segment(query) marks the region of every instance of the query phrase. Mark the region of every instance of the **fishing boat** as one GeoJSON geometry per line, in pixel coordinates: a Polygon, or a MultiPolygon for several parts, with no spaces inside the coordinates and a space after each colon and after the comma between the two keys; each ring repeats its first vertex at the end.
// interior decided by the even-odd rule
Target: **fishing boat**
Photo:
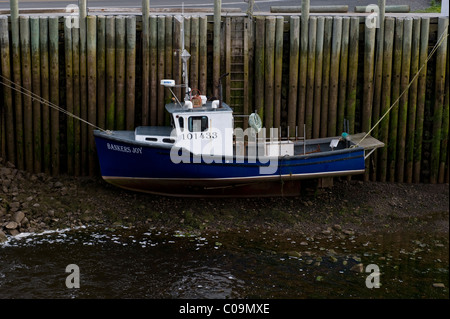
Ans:
{"type": "MultiPolygon", "coordinates": [[[[181,58],[183,63],[183,84],[177,84],[172,79],[162,80],[161,84],[173,93],[173,102],[166,104],[165,108],[171,120],[171,126],[139,126],[133,131],[113,131],[95,130],[94,133],[101,173],[104,180],[119,187],[135,191],[176,196],[190,196],[197,197],[298,195],[300,191],[300,181],[306,179],[361,174],[365,172],[365,160],[376,148],[383,147],[383,143],[365,133],[350,135],[345,132],[340,136],[315,139],[299,138],[297,133],[293,138],[280,138],[280,132],[275,128],[266,129],[261,127],[261,120],[256,112],[249,115],[248,122],[249,128],[245,130],[235,127],[235,116],[231,107],[222,101],[222,93],[217,100],[210,100],[191,89],[188,84],[187,63],[190,55],[184,48],[184,36],[181,36],[182,42],[181,58]],[[184,100],[180,101],[172,90],[175,87],[185,88],[184,100]]],[[[221,84],[219,79],[219,92],[221,92],[221,84]]]]}

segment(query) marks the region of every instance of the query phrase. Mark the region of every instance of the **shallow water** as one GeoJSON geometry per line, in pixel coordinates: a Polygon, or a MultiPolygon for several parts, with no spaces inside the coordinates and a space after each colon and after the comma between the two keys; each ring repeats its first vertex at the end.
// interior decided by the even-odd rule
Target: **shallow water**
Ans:
{"type": "Polygon", "coordinates": [[[6,243],[0,245],[0,298],[233,298],[449,298],[448,237],[419,234],[385,234],[369,236],[343,236],[335,233],[319,238],[300,236],[296,237],[250,229],[229,233],[204,233],[197,235],[159,229],[98,228],[88,227],[10,237],[6,243]],[[375,264],[380,269],[380,288],[367,289],[366,278],[372,273],[365,268],[370,264],[375,264]],[[80,288],[67,288],[65,279],[73,273],[65,271],[69,264],[78,265],[80,288]],[[362,272],[355,272],[353,266],[363,263],[362,272]],[[433,287],[437,283],[443,283],[445,288],[433,287]]]}

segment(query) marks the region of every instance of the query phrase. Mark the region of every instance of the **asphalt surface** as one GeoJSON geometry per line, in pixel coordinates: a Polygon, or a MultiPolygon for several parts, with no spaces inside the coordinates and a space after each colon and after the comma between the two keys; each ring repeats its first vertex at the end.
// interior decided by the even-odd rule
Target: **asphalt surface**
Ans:
{"type": "MultiPolygon", "coordinates": [[[[181,7],[183,2],[186,8],[212,8],[214,5],[214,0],[150,0],[150,7],[157,8],[174,8],[181,7]]],[[[19,8],[64,8],[70,4],[78,4],[78,0],[70,0],[66,1],[58,0],[48,0],[44,1],[34,0],[19,0],[19,8]]],[[[141,7],[143,0],[88,0],[88,7],[100,7],[104,8],[119,7],[141,7]]],[[[349,5],[349,12],[353,12],[355,6],[359,6],[373,4],[379,2],[376,0],[311,0],[310,6],[341,5],[349,5]]],[[[255,0],[254,12],[270,12],[270,6],[301,6],[301,0],[255,0]]],[[[428,8],[431,0],[386,0],[387,5],[409,4],[412,11],[428,8]]],[[[245,0],[222,0],[222,8],[239,8],[244,12],[247,10],[248,4],[245,0]]],[[[0,0],[0,9],[9,9],[10,5],[10,0],[0,0]]]]}

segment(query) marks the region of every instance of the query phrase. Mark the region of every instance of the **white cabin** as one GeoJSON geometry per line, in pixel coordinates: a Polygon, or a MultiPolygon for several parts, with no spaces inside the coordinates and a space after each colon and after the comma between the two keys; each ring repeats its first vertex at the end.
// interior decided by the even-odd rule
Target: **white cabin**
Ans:
{"type": "Polygon", "coordinates": [[[166,104],[166,109],[170,115],[172,127],[145,126],[137,127],[135,131],[135,139],[139,141],[158,144],[168,143],[180,148],[183,148],[198,155],[233,156],[233,136],[234,122],[232,109],[224,102],[220,108],[218,101],[206,102],[200,107],[192,107],[192,103],[188,102],[166,104]]]}

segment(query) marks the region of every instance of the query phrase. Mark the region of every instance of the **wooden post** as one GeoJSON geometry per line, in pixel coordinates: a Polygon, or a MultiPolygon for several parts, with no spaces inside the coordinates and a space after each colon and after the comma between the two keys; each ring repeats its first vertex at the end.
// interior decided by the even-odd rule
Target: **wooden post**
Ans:
{"type": "MultiPolygon", "coordinates": [[[[397,157],[397,165],[396,169],[397,173],[397,182],[404,182],[405,149],[406,143],[407,119],[409,101],[408,94],[404,94],[401,98],[399,103],[398,124],[398,134],[397,157]]],[[[407,87],[410,81],[411,59],[412,26],[412,18],[407,17],[404,21],[403,42],[402,64],[401,87],[400,92],[403,92],[407,87]]]]}
{"type": "MultiPolygon", "coordinates": [[[[395,27],[393,57],[393,71],[391,103],[397,100],[400,94],[401,69],[402,63],[403,32],[403,24],[404,18],[397,18],[395,27]]],[[[398,118],[398,110],[399,106],[398,102],[392,109],[390,113],[389,135],[388,150],[389,158],[388,156],[389,170],[389,182],[395,182],[395,170],[397,154],[397,140],[398,118]]]]}
{"type": "MultiPolygon", "coordinates": [[[[448,60],[450,53],[450,42],[447,38],[446,49],[446,53],[447,57],[446,64],[446,73],[444,89],[445,90],[444,95],[443,113],[442,130],[442,139],[440,161],[438,183],[444,183],[444,182],[448,184],[449,180],[450,159],[448,147],[449,129],[449,100],[450,91],[449,84],[450,80],[449,76],[450,72],[450,64],[448,60]]],[[[447,21],[447,34],[448,32],[448,19],[447,21]]],[[[448,6],[447,8],[447,15],[448,13],[448,6]]]]}
{"type": "Polygon", "coordinates": [[[202,93],[207,94],[207,17],[202,15],[199,19],[199,35],[200,39],[199,44],[199,88],[202,93]]]}
{"type": "Polygon", "coordinates": [[[330,78],[330,88],[328,118],[328,136],[336,136],[337,110],[338,98],[339,78],[340,56],[341,50],[342,28],[342,17],[334,17],[332,42],[331,55],[330,78]]]}
{"type": "MultiPolygon", "coordinates": [[[[81,111],[81,94],[80,71],[80,28],[72,28],[72,52],[73,74],[73,110],[75,115],[80,117],[81,111]]],[[[82,172],[81,167],[81,125],[80,121],[74,121],[74,174],[77,176],[81,175],[82,172]]]]}
{"type": "MultiPolygon", "coordinates": [[[[379,8],[376,35],[376,48],[375,57],[374,74],[373,97],[372,120],[372,124],[377,123],[380,117],[380,110],[382,82],[383,56],[384,35],[385,13],[385,4],[386,0],[378,0],[378,6],[379,8]]],[[[378,160],[378,150],[376,150],[371,159],[372,168],[371,177],[374,182],[377,178],[378,160]]],[[[375,126],[372,131],[371,135],[377,138],[379,126],[375,126]]]]}
{"type": "Polygon", "coordinates": [[[155,105],[150,107],[150,95],[152,91],[150,85],[150,32],[154,30],[150,30],[149,14],[150,10],[150,0],[142,0],[142,125],[147,125],[150,123],[156,123],[156,112],[155,105]]]}
{"type": "MultiPolygon", "coordinates": [[[[243,109],[244,114],[249,114],[250,104],[251,99],[250,97],[252,88],[251,81],[252,78],[250,72],[250,55],[251,49],[250,38],[249,33],[250,35],[252,29],[252,25],[251,20],[248,18],[244,20],[243,43],[243,70],[244,74],[243,75],[244,79],[243,90],[244,90],[243,109]]],[[[243,128],[245,131],[248,127],[248,118],[244,118],[243,128]]]]}
{"type": "Polygon", "coordinates": [[[317,17],[310,17],[309,22],[309,26],[308,57],[307,79],[306,84],[305,116],[306,132],[306,138],[308,139],[312,137],[313,115],[314,96],[315,80],[315,69],[316,65],[315,57],[316,59],[317,26],[317,17]]]}
{"type": "MultiPolygon", "coordinates": [[[[5,128],[6,150],[6,159],[12,163],[16,163],[16,149],[14,141],[15,130],[14,129],[13,93],[11,89],[3,85],[3,100],[5,115],[5,128]]],[[[8,18],[5,16],[0,16],[0,50],[2,55],[0,68],[2,76],[10,80],[11,80],[10,46],[8,27],[8,18]]]]}
{"type": "Polygon", "coordinates": [[[363,97],[362,120],[362,131],[367,132],[370,130],[372,122],[373,89],[374,71],[374,63],[375,37],[375,33],[376,29],[371,27],[365,26],[365,36],[364,43],[365,41],[364,58],[364,72],[363,79],[364,77],[363,97]]]}
{"type": "Polygon", "coordinates": [[[289,81],[288,104],[288,118],[287,123],[290,129],[289,136],[295,136],[295,131],[297,115],[297,104],[299,69],[299,46],[300,24],[300,20],[298,16],[290,16],[290,32],[289,75],[289,81]]]}
{"type": "MultiPolygon", "coordinates": [[[[18,0],[10,0],[11,30],[11,55],[12,65],[13,81],[18,84],[22,84],[21,67],[21,61],[19,22],[19,13],[18,0]]],[[[21,170],[25,169],[24,148],[24,138],[23,115],[22,94],[16,91],[14,94],[15,118],[16,144],[16,152],[17,158],[16,167],[21,170]]]]}
{"type": "Polygon", "coordinates": [[[302,19],[304,18],[305,21],[308,21],[310,12],[310,0],[302,0],[301,7],[302,19]]]}
{"type": "MultiPolygon", "coordinates": [[[[87,63],[88,105],[88,114],[87,121],[95,125],[97,124],[97,57],[96,53],[97,43],[97,16],[87,16],[87,63]]],[[[92,176],[95,174],[96,160],[96,155],[95,142],[93,133],[93,129],[90,125],[88,128],[88,159],[89,175],[92,176]]]]}
{"type": "Polygon", "coordinates": [[[232,56],[231,37],[232,30],[231,25],[231,18],[226,16],[225,21],[225,41],[224,45],[225,53],[225,72],[223,73],[227,73],[230,74],[230,75],[225,78],[225,87],[223,90],[224,95],[223,97],[225,101],[229,104],[231,103],[231,63],[232,56]]]}
{"type": "MultiPolygon", "coordinates": [[[[166,16],[165,19],[166,20],[165,27],[165,77],[169,79],[173,79],[173,53],[174,55],[173,48],[173,16],[166,16]]],[[[159,105],[159,113],[163,116],[164,122],[163,124],[167,125],[171,122],[168,115],[165,111],[164,106],[165,102],[161,105],[159,105]]],[[[172,96],[169,91],[165,88],[166,99],[172,99],[172,96]]]]}
{"type": "MultiPolygon", "coordinates": [[[[380,103],[380,113],[382,117],[385,114],[391,105],[391,85],[393,45],[394,35],[395,19],[389,16],[385,21],[385,29],[383,49],[383,68],[382,72],[383,76],[382,83],[382,93],[380,103]]],[[[387,176],[388,143],[389,131],[389,112],[380,124],[379,133],[379,140],[383,142],[386,146],[379,150],[378,173],[378,179],[382,182],[386,182],[387,176]]]]}
{"type": "Polygon", "coordinates": [[[315,68],[314,83],[315,81],[314,90],[314,101],[312,113],[312,137],[317,139],[320,135],[321,109],[322,85],[323,52],[324,42],[325,21],[325,17],[318,17],[317,20],[316,45],[315,68]]]}
{"type": "MultiPolygon", "coordinates": [[[[414,148],[415,126],[416,118],[417,96],[418,81],[416,78],[411,85],[409,92],[409,100],[407,114],[407,126],[405,152],[405,181],[408,183],[412,183],[413,179],[413,170],[414,148]]],[[[419,67],[420,43],[420,18],[415,17],[413,21],[412,39],[411,56],[411,71],[410,78],[413,78],[417,74],[419,67]]]]}
{"type": "MultiPolygon", "coordinates": [[[[186,50],[191,54],[191,58],[187,61],[187,65],[188,77],[190,77],[190,73],[189,72],[192,55],[191,52],[191,17],[189,16],[184,16],[183,18],[184,38],[184,45],[186,50]]],[[[185,94],[185,89],[181,89],[183,98],[185,94]]],[[[183,79],[183,72],[181,69],[181,76],[183,79]]],[[[190,82],[191,83],[188,78],[188,82],[190,86],[190,82]]]]}
{"type": "MultiPolygon", "coordinates": [[[[449,155],[448,145],[449,129],[449,101],[450,97],[449,78],[448,73],[449,75],[450,67],[447,59],[446,68],[446,77],[444,105],[443,113],[442,136],[441,154],[440,158],[441,158],[439,170],[439,174],[438,183],[448,183],[449,179],[449,168],[450,164],[449,155]]],[[[447,44],[447,51],[447,55],[449,55],[449,45],[447,44]]],[[[447,43],[450,42],[447,39],[447,43]]]]}
{"type": "MultiPolygon", "coordinates": [[[[73,100],[73,64],[72,41],[72,16],[65,16],[64,19],[64,29],[65,71],[65,80],[66,84],[65,88],[66,94],[66,110],[71,113],[75,112],[74,111],[73,100]]],[[[65,119],[67,124],[66,129],[66,137],[67,159],[67,173],[74,176],[74,118],[68,115],[65,119]]]]}
{"type": "Polygon", "coordinates": [[[422,145],[423,141],[423,132],[424,114],[426,98],[426,88],[427,66],[425,63],[428,55],[428,49],[429,31],[430,19],[427,17],[421,17],[420,48],[419,67],[421,67],[425,64],[424,68],[421,71],[418,80],[418,90],[415,131],[414,142],[414,175],[413,179],[414,183],[419,183],[421,176],[422,145]]]}
{"type": "Polygon", "coordinates": [[[87,0],[78,0],[79,5],[79,9],[80,19],[84,19],[83,20],[87,17],[87,0]]]}
{"type": "Polygon", "coordinates": [[[145,125],[145,123],[150,123],[150,125],[155,126],[157,125],[158,95],[158,86],[159,86],[157,77],[158,69],[158,20],[157,16],[151,16],[149,24],[150,30],[150,49],[150,82],[149,86],[150,90],[150,97],[149,108],[147,118],[149,115],[150,119],[145,121],[145,110],[143,106],[142,113],[142,125],[145,125]]]}
{"type": "Polygon", "coordinates": [[[101,15],[97,16],[97,120],[98,126],[104,129],[106,128],[106,62],[106,17],[101,15]]]}
{"type": "Polygon", "coordinates": [[[125,130],[125,109],[126,89],[125,85],[126,67],[126,50],[125,39],[126,35],[125,26],[125,16],[116,16],[116,52],[115,56],[116,78],[116,130],[125,130]]]}
{"type": "Polygon", "coordinates": [[[115,16],[107,16],[106,19],[106,85],[106,129],[111,130],[115,130],[115,111],[116,105],[115,98],[116,94],[115,83],[115,30],[115,16]]]}
{"type": "Polygon", "coordinates": [[[136,72],[136,16],[127,16],[126,19],[126,130],[134,130],[135,126],[135,98],[136,92],[135,88],[136,72]]]}
{"type": "Polygon", "coordinates": [[[264,122],[266,128],[273,128],[274,106],[274,63],[275,31],[276,21],[274,16],[268,16],[265,20],[265,59],[264,57],[265,65],[264,78],[265,82],[264,93],[264,122]]]}
{"type": "MultiPolygon", "coordinates": [[[[161,80],[165,78],[165,57],[166,53],[165,48],[165,30],[166,20],[164,16],[158,16],[158,84],[161,80]]],[[[164,86],[158,85],[158,92],[157,115],[157,125],[161,126],[164,125],[164,114],[165,94],[165,90],[164,86]]]]}
{"type": "MultiPolygon", "coordinates": [[[[87,68],[87,23],[86,19],[87,15],[86,8],[86,0],[80,1],[79,24],[80,28],[79,45],[80,77],[80,117],[84,119],[88,119],[88,92],[87,83],[88,79],[87,68]]],[[[88,147],[88,128],[86,124],[82,123],[80,124],[81,138],[81,148],[80,152],[81,158],[81,175],[87,175],[89,171],[88,147]]]]}
{"type": "Polygon", "coordinates": [[[344,118],[346,110],[347,95],[346,97],[347,90],[348,68],[349,39],[350,25],[350,17],[343,17],[342,30],[341,51],[340,58],[339,81],[338,108],[337,106],[337,121],[336,134],[340,135],[344,130],[344,118]]]}
{"type": "MultiPolygon", "coordinates": [[[[302,3],[301,26],[300,31],[300,48],[299,71],[299,79],[298,100],[297,102],[298,106],[297,111],[297,126],[302,128],[305,123],[306,92],[306,88],[308,61],[308,40],[309,32],[308,34],[309,16],[309,0],[303,0],[302,3]]],[[[302,130],[300,130],[303,135],[302,130]]]]}
{"type": "Polygon", "coordinates": [[[346,117],[349,122],[349,134],[355,134],[355,122],[356,102],[358,74],[359,41],[359,18],[352,16],[350,24],[349,47],[348,61],[349,59],[348,69],[347,106],[347,110],[346,117]]]}
{"type": "MultiPolygon", "coordinates": [[[[377,122],[380,116],[380,100],[382,93],[382,80],[383,58],[383,53],[385,21],[385,6],[386,0],[378,0],[379,13],[378,22],[379,27],[376,33],[376,51],[375,60],[376,60],[374,73],[375,79],[374,84],[373,105],[373,109],[372,116],[373,124],[377,122]]],[[[378,135],[378,126],[375,126],[372,132],[372,136],[377,137],[378,135]]],[[[376,156],[372,159],[376,164],[376,156]]]]}
{"type": "MultiPolygon", "coordinates": [[[[445,73],[447,60],[447,37],[436,51],[436,63],[435,86],[435,95],[433,117],[431,159],[430,182],[434,184],[438,182],[440,161],[441,141],[443,140],[442,131],[442,124],[444,104],[445,84],[445,79],[446,75],[445,73]]],[[[444,34],[448,33],[448,17],[440,17],[438,23],[438,39],[444,34]]]]}
{"type": "Polygon", "coordinates": [[[213,95],[218,97],[219,93],[218,88],[218,82],[221,74],[220,65],[221,58],[220,60],[221,42],[220,36],[221,32],[221,12],[222,0],[214,0],[214,21],[213,56],[213,95]]]}
{"type": "MultiPolygon", "coordinates": [[[[20,34],[20,45],[21,55],[22,87],[29,91],[32,91],[31,68],[30,38],[30,22],[29,16],[19,16],[20,34]]],[[[30,172],[33,172],[33,114],[32,101],[31,97],[23,95],[23,107],[24,131],[25,169],[30,172]]]]}
{"type": "MultiPolygon", "coordinates": [[[[375,41],[376,29],[372,27],[366,25],[365,28],[364,63],[364,70],[363,79],[364,83],[363,92],[362,119],[362,131],[367,132],[371,129],[372,121],[373,96],[374,90],[374,75],[375,53],[375,41]]],[[[367,181],[369,178],[370,169],[366,169],[364,179],[367,181]]],[[[369,162],[370,161],[366,160],[366,168],[369,168],[369,162]]]]}
{"type": "MultiPolygon", "coordinates": [[[[332,36],[333,24],[333,17],[325,17],[324,33],[323,46],[323,59],[322,82],[321,98],[320,123],[320,130],[319,137],[326,137],[328,129],[328,118],[329,96],[330,75],[331,63],[332,36]]],[[[358,25],[359,27],[359,20],[358,25]]]]}
{"type": "MultiPolygon", "coordinates": [[[[39,38],[40,34],[39,29],[39,17],[33,15],[30,19],[30,31],[31,67],[32,83],[33,93],[41,97],[40,61],[40,42],[39,38]]],[[[42,127],[41,123],[42,119],[41,104],[38,100],[33,100],[32,104],[33,112],[33,128],[32,132],[33,136],[33,156],[34,172],[39,174],[42,170],[42,127]]]]}
{"type": "MultiPolygon", "coordinates": [[[[258,113],[264,124],[264,64],[265,66],[264,60],[265,52],[264,54],[265,44],[265,36],[257,36],[255,39],[255,109],[258,113]]],[[[265,16],[256,16],[256,28],[255,32],[259,35],[265,35],[265,16]]]]}
{"type": "MultiPolygon", "coordinates": [[[[199,16],[191,16],[191,34],[190,38],[191,42],[190,52],[191,56],[190,61],[190,73],[189,71],[190,79],[190,84],[192,88],[199,88],[199,40],[200,42],[199,33],[199,16]]],[[[203,95],[207,92],[202,92],[203,95]]]]}
{"type": "Polygon", "coordinates": [[[274,64],[275,72],[275,79],[274,83],[275,87],[274,92],[274,127],[281,127],[281,107],[282,85],[283,56],[283,44],[284,22],[284,17],[280,16],[276,18],[275,44],[275,66],[274,64]]]}
{"type": "MultiPolygon", "coordinates": [[[[51,16],[49,19],[49,56],[50,102],[59,106],[59,33],[59,25],[57,16],[51,16]]],[[[52,175],[58,175],[60,172],[60,156],[59,133],[59,111],[53,109],[50,111],[51,135],[52,171],[52,175]]]]}

